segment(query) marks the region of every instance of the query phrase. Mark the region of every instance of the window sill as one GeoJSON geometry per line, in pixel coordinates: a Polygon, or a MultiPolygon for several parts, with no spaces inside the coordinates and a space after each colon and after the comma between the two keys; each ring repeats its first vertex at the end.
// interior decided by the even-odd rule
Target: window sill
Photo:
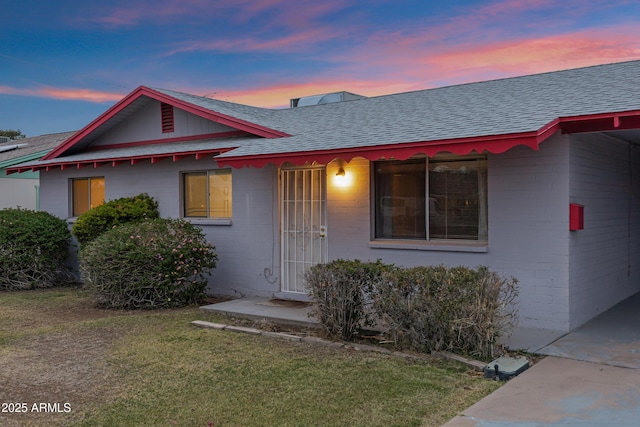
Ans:
{"type": "Polygon", "coordinates": [[[404,240],[373,240],[368,243],[369,247],[373,249],[390,249],[411,250],[434,251],[463,252],[484,253],[488,252],[488,246],[487,242],[464,241],[455,242],[449,241],[428,241],[404,240]]]}
{"type": "Polygon", "coordinates": [[[206,226],[210,225],[213,226],[228,226],[232,225],[232,219],[230,218],[221,219],[203,218],[193,218],[185,217],[183,219],[195,225],[199,225],[206,226]]]}

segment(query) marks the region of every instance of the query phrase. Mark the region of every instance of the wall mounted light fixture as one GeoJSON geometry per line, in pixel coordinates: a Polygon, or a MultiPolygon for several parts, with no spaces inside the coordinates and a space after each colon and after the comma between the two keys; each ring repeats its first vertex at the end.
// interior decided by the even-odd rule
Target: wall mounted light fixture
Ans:
{"type": "Polygon", "coordinates": [[[343,188],[351,186],[352,180],[352,176],[350,172],[347,172],[343,166],[340,166],[335,175],[334,182],[334,186],[343,188]]]}

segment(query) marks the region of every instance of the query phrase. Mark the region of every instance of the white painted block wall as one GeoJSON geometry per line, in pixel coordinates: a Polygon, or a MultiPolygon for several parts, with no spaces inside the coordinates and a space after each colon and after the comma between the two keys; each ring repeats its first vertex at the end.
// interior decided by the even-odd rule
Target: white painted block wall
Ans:
{"type": "MultiPolygon", "coordinates": [[[[490,155],[488,165],[489,242],[485,252],[454,251],[433,247],[423,250],[374,247],[371,241],[370,163],[363,159],[354,159],[344,167],[353,179],[353,185],[347,189],[335,187],[328,182],[328,239],[330,259],[345,258],[367,260],[381,259],[386,262],[410,266],[436,264],[477,266],[485,265],[502,274],[517,277],[520,282],[520,326],[568,331],[571,325],[569,299],[569,232],[568,228],[569,180],[569,136],[556,135],[543,143],[538,151],[520,146],[499,155],[490,155]]],[[[246,295],[271,296],[279,291],[279,243],[277,177],[275,165],[258,169],[246,168],[233,171],[233,225],[202,225],[204,230],[217,249],[220,259],[211,282],[211,292],[237,296],[246,295]]],[[[147,162],[134,165],[106,166],[73,170],[43,172],[41,176],[42,208],[64,219],[69,216],[69,177],[105,176],[106,198],[111,199],[146,192],[159,201],[160,212],[163,217],[178,217],[180,213],[180,172],[215,168],[214,160],[184,160],[175,163],[165,160],[154,165],[147,162]]],[[[338,162],[332,162],[327,169],[328,181],[332,180],[338,167],[338,162]]]]}
{"type": "MultiPolygon", "coordinates": [[[[503,154],[489,156],[488,165],[489,242],[485,252],[441,250],[436,245],[420,249],[378,248],[371,244],[370,163],[363,159],[355,159],[345,166],[346,171],[353,174],[353,187],[347,190],[328,185],[329,259],[357,258],[363,261],[381,259],[385,262],[408,266],[445,264],[450,266],[465,265],[473,267],[485,265],[502,274],[515,277],[520,281],[520,326],[569,331],[569,252],[568,237],[569,165],[568,161],[569,143],[566,136],[556,135],[542,144],[538,152],[525,147],[517,147],[503,154]]],[[[326,169],[329,179],[336,174],[338,164],[334,162],[326,169]]]]}
{"type": "Polygon", "coordinates": [[[571,329],[578,326],[622,300],[640,291],[640,151],[621,140],[599,134],[582,134],[572,136],[570,174],[571,179],[570,198],[571,202],[584,205],[584,229],[570,233],[570,249],[572,255],[570,265],[570,291],[571,329]]]}
{"type": "MultiPolygon", "coordinates": [[[[268,166],[260,169],[246,168],[232,171],[233,187],[233,217],[231,225],[207,225],[206,221],[194,221],[206,234],[208,238],[215,246],[219,257],[218,264],[210,281],[209,293],[237,296],[252,295],[269,296],[279,291],[279,264],[277,190],[272,184],[277,179],[274,167],[268,166]]],[[[218,167],[213,160],[202,159],[197,161],[184,159],[174,163],[168,159],[152,165],[148,162],[133,165],[123,164],[114,168],[109,165],[92,168],[42,172],[41,207],[61,218],[68,218],[70,214],[69,198],[70,178],[105,176],[105,196],[107,200],[136,195],[145,192],[159,201],[159,210],[162,217],[178,218],[180,214],[180,173],[190,171],[212,169],[218,167]]]]}

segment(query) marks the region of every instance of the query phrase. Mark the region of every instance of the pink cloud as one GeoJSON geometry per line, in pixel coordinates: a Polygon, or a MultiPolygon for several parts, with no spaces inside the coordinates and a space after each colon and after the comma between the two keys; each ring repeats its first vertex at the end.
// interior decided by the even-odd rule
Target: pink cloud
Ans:
{"type": "MultiPolygon", "coordinates": [[[[295,27],[302,26],[318,17],[335,11],[344,8],[346,1],[342,0],[309,1],[273,0],[217,0],[213,3],[209,0],[145,0],[147,1],[131,2],[124,7],[111,8],[105,5],[99,13],[92,9],[91,18],[85,20],[111,27],[135,26],[144,23],[174,23],[182,17],[189,18],[193,23],[201,20],[222,19],[229,22],[245,22],[262,14],[271,12],[278,15],[277,24],[286,27],[295,27]]],[[[267,27],[273,24],[274,20],[265,20],[262,26],[267,27]]]]}
{"type": "Polygon", "coordinates": [[[216,40],[211,42],[201,41],[190,43],[166,53],[165,56],[171,56],[179,53],[199,51],[240,52],[250,52],[261,51],[282,52],[299,51],[309,47],[316,43],[333,39],[340,36],[340,32],[329,28],[312,28],[303,32],[296,32],[282,37],[257,39],[252,37],[216,40]]]}
{"type": "Polygon", "coordinates": [[[489,73],[496,75],[518,75],[581,67],[603,63],[618,62],[640,58],[639,28],[618,28],[606,31],[584,31],[561,35],[472,46],[468,45],[461,49],[453,50],[422,58],[420,68],[430,69],[439,74],[455,78],[474,79],[474,75],[485,75],[489,73]]]}
{"type": "Polygon", "coordinates": [[[201,16],[208,10],[213,10],[210,3],[206,0],[153,0],[149,1],[131,2],[126,7],[110,9],[109,6],[102,6],[98,11],[92,9],[91,17],[83,19],[90,22],[102,24],[108,27],[117,27],[134,26],[144,22],[153,21],[166,22],[180,16],[201,16]]]}
{"type": "Polygon", "coordinates": [[[124,94],[118,93],[114,93],[84,89],[59,88],[43,87],[34,89],[16,88],[5,86],[0,86],[0,94],[27,96],[40,97],[64,100],[77,100],[100,103],[103,102],[114,102],[123,98],[124,94]]]}

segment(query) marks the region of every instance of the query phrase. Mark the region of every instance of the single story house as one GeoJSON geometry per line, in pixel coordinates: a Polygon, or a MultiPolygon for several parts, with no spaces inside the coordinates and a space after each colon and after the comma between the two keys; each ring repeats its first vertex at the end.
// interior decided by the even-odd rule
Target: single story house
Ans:
{"type": "Polygon", "coordinates": [[[30,171],[15,175],[7,175],[6,169],[39,159],[59,144],[71,136],[76,132],[63,132],[13,140],[7,138],[0,141],[0,209],[19,207],[32,210],[39,210],[39,171],[30,171]]]}
{"type": "Polygon", "coordinates": [[[9,168],[8,173],[41,171],[41,208],[69,221],[100,201],[147,192],[158,201],[161,216],[185,218],[202,227],[217,249],[220,261],[210,283],[211,293],[305,299],[302,274],[310,265],[340,258],[382,261],[399,265],[484,265],[520,281],[519,311],[521,327],[569,331],[640,290],[640,60],[367,98],[344,92],[294,99],[288,109],[260,108],[162,89],[140,86],[40,160],[9,168]]]}

